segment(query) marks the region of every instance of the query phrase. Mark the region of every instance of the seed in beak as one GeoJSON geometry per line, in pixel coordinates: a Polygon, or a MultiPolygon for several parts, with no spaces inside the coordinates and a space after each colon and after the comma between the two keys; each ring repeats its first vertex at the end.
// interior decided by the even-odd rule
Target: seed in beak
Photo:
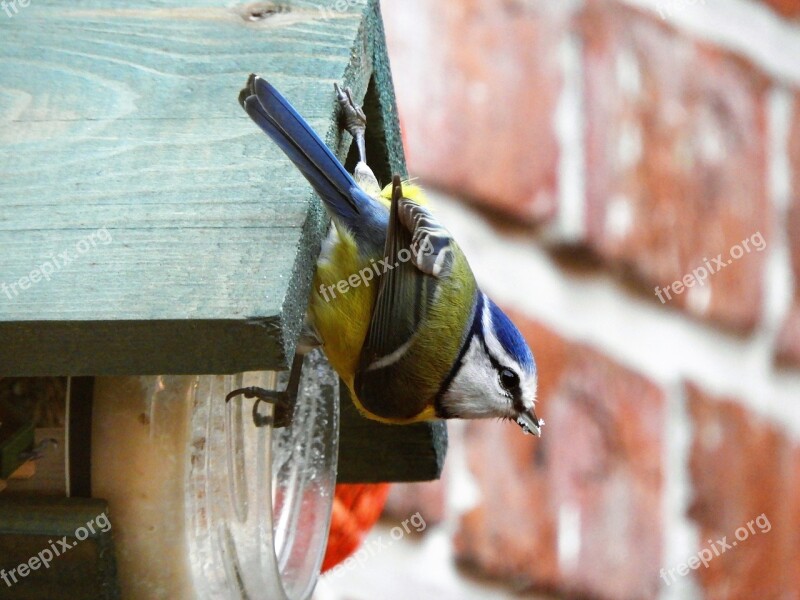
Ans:
{"type": "Polygon", "coordinates": [[[525,434],[532,434],[537,437],[541,437],[541,429],[544,425],[544,421],[537,418],[533,410],[531,409],[519,414],[516,420],[517,423],[522,429],[525,434]]]}

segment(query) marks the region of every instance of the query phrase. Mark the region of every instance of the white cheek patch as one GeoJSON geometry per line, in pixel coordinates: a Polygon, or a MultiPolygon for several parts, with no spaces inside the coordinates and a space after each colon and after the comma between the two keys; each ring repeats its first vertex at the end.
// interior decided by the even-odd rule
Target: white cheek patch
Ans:
{"type": "Polygon", "coordinates": [[[471,341],[468,349],[463,358],[463,365],[452,382],[442,401],[448,413],[461,418],[502,418],[510,416],[512,411],[511,402],[505,395],[499,384],[496,371],[483,349],[481,341],[476,335],[471,341]]]}
{"type": "Polygon", "coordinates": [[[535,404],[538,385],[537,377],[536,373],[531,374],[523,373],[521,386],[522,392],[522,402],[525,407],[529,409],[533,408],[535,404]]]}

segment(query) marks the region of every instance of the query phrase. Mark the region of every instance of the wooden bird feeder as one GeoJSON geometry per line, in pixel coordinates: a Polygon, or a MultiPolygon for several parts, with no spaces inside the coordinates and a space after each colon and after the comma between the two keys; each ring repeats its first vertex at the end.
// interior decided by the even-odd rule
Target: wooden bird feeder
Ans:
{"type": "MultiPolygon", "coordinates": [[[[388,427],[360,417],[319,351],[305,357],[294,420],[288,428],[255,427],[251,399],[224,400],[229,391],[248,384],[283,390],[305,313],[315,262],[328,221],[320,202],[291,163],[250,121],[236,101],[249,71],[267,76],[297,107],[350,169],[356,160],[349,135],[340,131],[333,82],[350,86],[367,113],[367,158],[382,183],[405,168],[378,0],[319,0],[231,5],[212,1],[189,6],[168,0],[135,0],[119,8],[98,0],[69,4],[37,0],[0,19],[0,321],[0,401],[0,567],[17,578],[9,586],[0,575],[0,597],[7,586],[21,598],[129,598],[306,598],[311,593],[321,560],[335,482],[414,481],[439,477],[447,442],[443,423],[388,427]],[[72,548],[34,569],[30,559],[63,537],[72,548]],[[45,389],[62,390],[63,410],[50,415],[35,398],[45,389]]],[[[254,410],[267,416],[272,408],[263,403],[254,410]]]]}

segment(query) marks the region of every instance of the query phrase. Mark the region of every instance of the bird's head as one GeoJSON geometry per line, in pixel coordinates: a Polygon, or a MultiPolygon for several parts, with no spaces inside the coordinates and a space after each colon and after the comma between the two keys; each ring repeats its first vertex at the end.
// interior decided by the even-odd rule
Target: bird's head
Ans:
{"type": "Polygon", "coordinates": [[[536,368],[532,352],[518,329],[498,306],[484,295],[480,294],[478,310],[469,342],[446,392],[441,400],[440,411],[444,417],[465,418],[501,418],[515,421],[525,432],[540,436],[544,421],[538,419],[534,410],[537,386],[536,368]]]}

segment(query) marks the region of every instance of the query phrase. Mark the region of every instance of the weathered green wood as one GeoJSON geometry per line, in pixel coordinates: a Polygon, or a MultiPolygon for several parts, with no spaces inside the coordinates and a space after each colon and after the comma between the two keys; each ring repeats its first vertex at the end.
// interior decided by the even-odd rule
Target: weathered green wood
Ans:
{"type": "Polygon", "coordinates": [[[68,597],[73,600],[111,600],[119,598],[111,525],[105,500],[62,498],[43,496],[18,496],[5,494],[0,497],[0,594],[0,598],[33,600],[68,597]],[[25,568],[20,572],[20,565],[27,564],[25,568]]]}
{"type": "Polygon", "coordinates": [[[292,353],[305,308],[312,268],[326,220],[319,204],[298,172],[246,117],[235,99],[250,70],[267,75],[344,157],[350,140],[342,140],[336,123],[333,83],[343,81],[363,98],[372,72],[377,8],[374,3],[305,1],[272,14],[260,7],[255,13],[268,16],[253,21],[247,5],[228,7],[222,2],[202,2],[186,8],[175,2],[132,1],[123,8],[107,8],[103,2],[68,3],[36,0],[10,19],[0,13],[0,286],[0,375],[215,373],[284,367],[292,353]],[[76,258],[23,290],[19,280],[67,250],[76,258]],[[76,244],[94,233],[95,244],[81,254],[76,244]],[[104,227],[112,240],[105,244],[96,233],[104,227]]]}
{"type": "Polygon", "coordinates": [[[341,405],[339,464],[337,481],[341,483],[358,483],[420,481],[438,479],[444,464],[447,447],[447,431],[444,423],[423,423],[408,425],[387,425],[366,419],[360,415],[344,390],[341,405]]]}
{"type": "MultiPolygon", "coordinates": [[[[219,1],[193,2],[189,8],[175,2],[139,1],[109,9],[104,1],[86,0],[73,4],[36,0],[10,20],[0,14],[0,272],[0,366],[0,375],[221,373],[286,367],[305,311],[313,265],[327,221],[319,203],[297,171],[240,110],[235,98],[249,71],[264,74],[279,87],[344,159],[352,144],[336,123],[332,82],[345,82],[363,102],[368,116],[368,159],[382,181],[406,171],[378,2],[322,0],[227,7],[219,1]],[[9,296],[8,286],[94,232],[95,245],[49,277],[9,296]],[[112,238],[107,244],[95,233],[103,227],[112,238]]],[[[444,458],[446,432],[443,423],[390,428],[367,421],[346,404],[342,417],[342,481],[413,480],[437,478],[444,458]]]]}

